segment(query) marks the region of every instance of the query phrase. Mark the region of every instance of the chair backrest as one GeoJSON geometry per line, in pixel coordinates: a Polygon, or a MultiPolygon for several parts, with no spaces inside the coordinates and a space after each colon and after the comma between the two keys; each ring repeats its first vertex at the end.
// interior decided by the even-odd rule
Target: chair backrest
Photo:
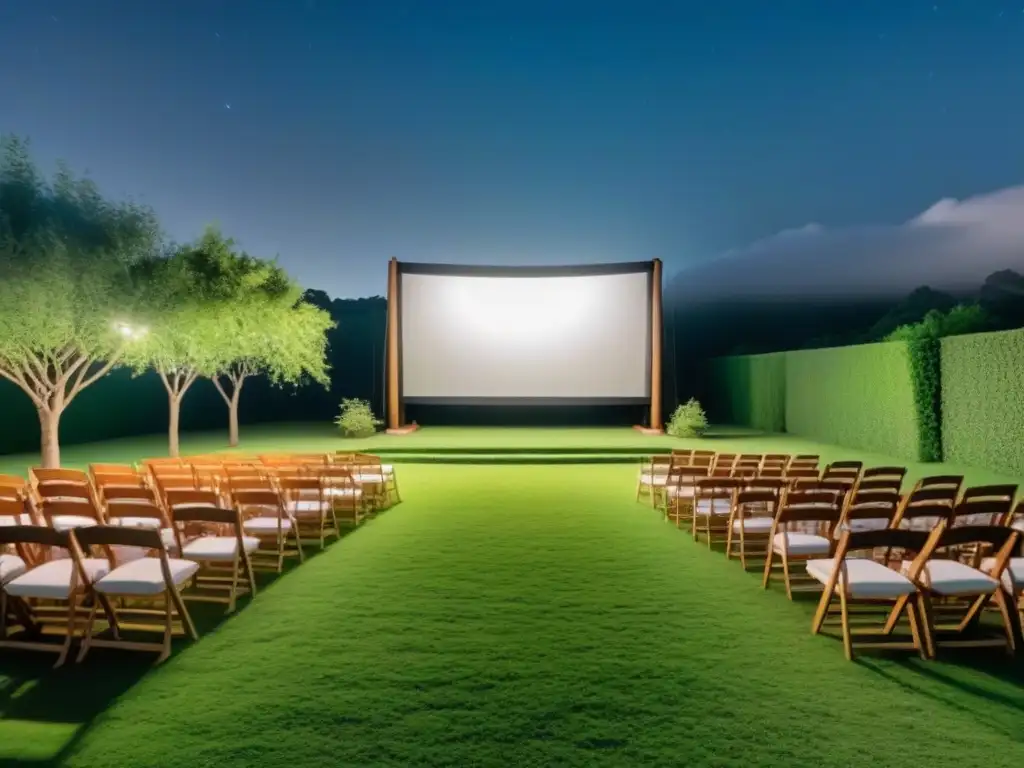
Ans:
{"type": "Polygon", "coordinates": [[[56,548],[66,550],[70,550],[72,546],[69,531],[59,531],[51,527],[28,525],[12,525],[10,526],[0,526],[0,549],[12,545],[24,562],[31,565],[35,564],[41,559],[39,548],[56,548]]]}
{"type": "Polygon", "coordinates": [[[958,527],[941,527],[934,530],[931,535],[929,550],[914,560],[909,569],[908,576],[913,579],[917,579],[927,559],[944,550],[963,551],[973,551],[972,566],[977,567],[982,556],[995,557],[994,567],[987,569],[987,574],[998,583],[1011,557],[1017,556],[1020,551],[1021,533],[1013,528],[984,525],[966,525],[958,527]]]}
{"type": "Polygon", "coordinates": [[[919,490],[930,489],[953,489],[956,495],[958,495],[965,478],[961,475],[935,475],[921,478],[915,485],[911,492],[919,490]]]}
{"type": "Polygon", "coordinates": [[[164,499],[167,509],[172,513],[178,506],[205,506],[220,507],[222,502],[220,495],[215,491],[204,489],[182,488],[180,489],[169,489],[166,493],[164,499]]]}
{"type": "Polygon", "coordinates": [[[62,498],[54,499],[44,499],[38,508],[40,514],[47,525],[52,525],[54,517],[73,517],[90,518],[99,523],[105,522],[101,509],[94,503],[77,500],[70,500],[62,498]]]}
{"type": "Polygon", "coordinates": [[[45,468],[35,467],[30,469],[30,476],[33,484],[38,485],[54,482],[66,483],[89,484],[89,475],[85,472],[81,470],[58,468],[45,468]]]}
{"type": "Polygon", "coordinates": [[[1009,524],[1012,510],[1012,499],[1003,499],[982,498],[971,501],[962,501],[954,506],[950,515],[950,522],[952,526],[957,527],[982,525],[987,526],[1000,526],[1009,524]]]}
{"type": "Polygon", "coordinates": [[[233,505],[241,511],[252,507],[281,509],[281,498],[277,491],[273,490],[248,489],[231,492],[231,500],[233,505]]]}
{"type": "Polygon", "coordinates": [[[323,490],[323,482],[319,477],[306,475],[288,476],[279,478],[278,483],[281,490],[287,494],[315,491],[319,492],[323,490]]]}
{"type": "Polygon", "coordinates": [[[891,466],[877,466],[863,469],[862,478],[863,481],[874,479],[898,479],[901,483],[907,474],[907,467],[891,466]]]}
{"type": "Polygon", "coordinates": [[[736,453],[717,453],[713,461],[713,468],[718,469],[720,468],[731,469],[735,463],[738,457],[736,453]]]}
{"type": "Polygon", "coordinates": [[[953,512],[953,502],[948,499],[941,498],[934,500],[922,500],[912,504],[905,503],[899,507],[897,513],[894,518],[891,527],[896,528],[902,527],[905,522],[912,527],[925,527],[932,529],[947,524],[953,512]]]}
{"type": "Polygon", "coordinates": [[[738,514],[746,516],[761,516],[774,517],[780,498],[779,494],[770,490],[762,489],[747,489],[736,492],[735,504],[738,514]]]}
{"type": "Polygon", "coordinates": [[[921,556],[930,550],[932,537],[928,532],[901,529],[888,528],[862,531],[844,531],[839,540],[835,554],[836,562],[841,562],[849,552],[857,552],[876,549],[899,550],[911,557],[921,556]]]}
{"type": "Polygon", "coordinates": [[[24,497],[6,497],[0,496],[0,517],[6,517],[13,518],[16,522],[20,516],[24,514],[31,514],[28,499],[24,497]]]}
{"type": "Polygon", "coordinates": [[[714,498],[718,499],[733,498],[736,493],[745,487],[744,479],[727,476],[721,477],[714,476],[698,479],[695,484],[696,495],[701,498],[714,498]]]}
{"type": "Polygon", "coordinates": [[[124,486],[118,485],[103,488],[101,493],[102,499],[105,503],[126,501],[127,500],[140,500],[156,502],[157,498],[156,492],[149,485],[131,486],[124,486]]]}
{"type": "Polygon", "coordinates": [[[1017,494],[1018,488],[1017,484],[998,484],[994,485],[973,486],[964,489],[960,498],[960,502],[966,502],[986,500],[1013,502],[1017,494]]]}
{"type": "Polygon", "coordinates": [[[857,482],[854,488],[855,492],[866,491],[892,491],[898,494],[902,485],[902,481],[893,477],[874,477],[866,479],[863,478],[857,482]]]}
{"type": "Polygon", "coordinates": [[[107,505],[107,519],[112,521],[118,518],[146,518],[158,520],[161,527],[167,527],[169,522],[166,513],[154,500],[135,499],[133,500],[117,500],[107,505]]]}
{"type": "Polygon", "coordinates": [[[813,467],[807,466],[802,467],[791,463],[787,469],[784,476],[793,483],[804,480],[817,480],[820,476],[819,470],[813,467]]]}
{"type": "Polygon", "coordinates": [[[834,494],[830,491],[810,490],[790,490],[785,495],[778,518],[779,522],[811,521],[838,522],[840,514],[840,506],[834,494]]]}
{"type": "Polygon", "coordinates": [[[4,474],[0,474],[0,497],[5,498],[22,498],[27,496],[29,491],[29,483],[23,478],[16,475],[4,474]]]}
{"type": "Polygon", "coordinates": [[[747,489],[752,491],[769,492],[777,496],[781,496],[782,492],[788,487],[788,482],[781,477],[766,476],[763,471],[758,476],[748,481],[747,485],[747,489]]]}
{"type": "Polygon", "coordinates": [[[123,563],[128,557],[125,548],[142,549],[155,552],[164,564],[166,581],[171,582],[168,565],[166,548],[160,531],[141,527],[101,526],[75,528],[71,533],[72,540],[77,543],[79,552],[73,547],[72,552],[79,556],[89,557],[95,554],[94,550],[100,550],[99,556],[106,558],[110,562],[112,569],[123,563]]]}
{"type": "Polygon", "coordinates": [[[68,482],[51,481],[38,486],[36,490],[40,499],[79,499],[90,502],[96,499],[91,485],[68,482]]]}
{"type": "Polygon", "coordinates": [[[900,497],[897,491],[891,490],[859,490],[852,494],[844,511],[843,518],[845,522],[857,520],[866,520],[885,521],[885,527],[889,527],[899,511],[900,497]]]}
{"type": "MultiPolygon", "coordinates": [[[[175,508],[171,514],[172,527],[179,549],[183,548],[186,537],[192,537],[206,534],[235,536],[240,542],[243,535],[240,510],[236,509],[203,505],[183,505],[175,508]]],[[[238,551],[244,551],[241,546],[238,551]]]]}

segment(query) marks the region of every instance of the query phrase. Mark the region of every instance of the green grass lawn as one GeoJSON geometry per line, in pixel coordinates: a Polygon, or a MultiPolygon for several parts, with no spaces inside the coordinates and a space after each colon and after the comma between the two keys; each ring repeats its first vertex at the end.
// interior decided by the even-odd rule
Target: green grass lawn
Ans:
{"type": "Polygon", "coordinates": [[[809,635],[811,606],[761,591],[757,578],[678,531],[633,498],[636,467],[626,464],[595,466],[402,466],[403,502],[262,590],[255,601],[227,620],[203,611],[201,640],[156,669],[123,653],[98,652],[81,666],[51,672],[31,655],[0,655],[0,764],[178,768],[252,766],[518,766],[685,765],[749,767],[947,765],[969,761],[1016,768],[1024,756],[1020,721],[1024,700],[1021,666],[991,651],[928,664],[901,652],[847,663],[837,640],[809,635]]]}

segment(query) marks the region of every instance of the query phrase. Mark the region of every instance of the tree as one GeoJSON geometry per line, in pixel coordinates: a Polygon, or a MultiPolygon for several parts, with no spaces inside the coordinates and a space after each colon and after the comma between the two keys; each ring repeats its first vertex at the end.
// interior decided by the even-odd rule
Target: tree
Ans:
{"type": "Polygon", "coordinates": [[[18,386],[36,406],[40,422],[41,464],[45,467],[60,466],[59,424],[63,412],[83,390],[108,373],[121,359],[126,348],[144,332],[132,322],[139,294],[131,266],[159,252],[161,239],[155,216],[148,208],[106,200],[91,181],[77,178],[62,164],[50,180],[43,177],[32,160],[26,140],[0,137],[0,367],[0,376],[18,386]]]}
{"type": "Polygon", "coordinates": [[[248,377],[263,373],[272,383],[297,385],[309,379],[328,387],[330,383],[326,358],[328,332],[336,326],[329,313],[300,298],[301,291],[288,280],[289,289],[278,292],[256,291],[241,299],[231,310],[230,317],[220,324],[221,337],[217,347],[219,362],[217,369],[210,378],[228,407],[229,415],[229,444],[237,447],[239,440],[239,403],[243,385],[248,377]]]}
{"type": "Polygon", "coordinates": [[[996,326],[1001,329],[1010,329],[1024,327],[1024,276],[1012,270],[1007,269],[995,272],[987,277],[979,291],[979,302],[992,317],[996,326]]]}
{"type": "Polygon", "coordinates": [[[193,384],[201,377],[214,375],[224,359],[226,343],[238,343],[226,329],[232,321],[234,308],[253,291],[267,284],[273,270],[269,266],[234,251],[233,242],[224,238],[216,228],[208,228],[195,243],[179,247],[169,257],[141,262],[136,271],[141,274],[140,282],[147,287],[146,302],[153,315],[155,328],[145,340],[131,349],[127,359],[137,373],[153,367],[161,379],[167,392],[169,405],[168,438],[169,455],[178,456],[180,449],[180,415],[182,402],[193,384]]]}

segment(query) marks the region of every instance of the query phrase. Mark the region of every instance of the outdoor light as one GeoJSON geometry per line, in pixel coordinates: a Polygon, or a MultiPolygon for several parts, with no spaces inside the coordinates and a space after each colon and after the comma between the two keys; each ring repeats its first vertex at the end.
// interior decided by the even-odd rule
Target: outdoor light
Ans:
{"type": "Polygon", "coordinates": [[[117,322],[114,326],[118,333],[128,340],[135,340],[144,337],[148,332],[148,328],[141,326],[135,326],[122,322],[117,322]]]}

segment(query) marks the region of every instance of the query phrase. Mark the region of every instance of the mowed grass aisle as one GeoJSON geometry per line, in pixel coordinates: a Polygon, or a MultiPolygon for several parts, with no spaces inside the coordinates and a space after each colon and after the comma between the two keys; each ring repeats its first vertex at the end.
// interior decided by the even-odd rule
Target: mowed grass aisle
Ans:
{"type": "MultiPolygon", "coordinates": [[[[758,581],[632,501],[635,466],[479,467],[411,466],[401,468],[405,502],[261,592],[256,602],[130,688],[89,726],[60,757],[60,764],[86,767],[313,766],[574,765],[841,766],[950,765],[966,759],[992,766],[1018,766],[1024,756],[1021,688],[997,675],[950,664],[920,662],[903,654],[850,665],[836,641],[809,635],[809,609],[761,590],[758,581]]],[[[9,724],[1,731],[7,756],[16,737],[9,724]]],[[[60,731],[36,727],[36,746],[60,731]]],[[[1008,669],[1011,662],[997,658],[990,670],[1008,669]]]]}

